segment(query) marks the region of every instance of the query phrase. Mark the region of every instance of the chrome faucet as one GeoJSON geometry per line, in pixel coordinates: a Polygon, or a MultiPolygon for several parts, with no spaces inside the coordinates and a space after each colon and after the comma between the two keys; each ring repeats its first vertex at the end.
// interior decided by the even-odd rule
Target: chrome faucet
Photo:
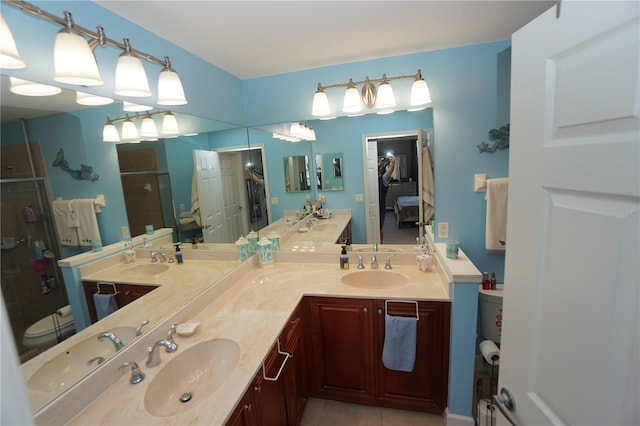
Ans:
{"type": "Polygon", "coordinates": [[[373,245],[373,252],[378,252],[378,245],[379,244],[375,243],[373,245]]]}
{"type": "Polygon", "coordinates": [[[148,357],[146,362],[146,366],[151,368],[157,366],[160,362],[159,348],[164,346],[167,353],[172,353],[177,350],[177,346],[174,341],[164,340],[158,340],[152,347],[148,347],[148,357]]]}
{"type": "Polygon", "coordinates": [[[378,269],[377,255],[372,255],[371,260],[371,269],[378,269]]]}
{"type": "Polygon", "coordinates": [[[167,338],[166,340],[175,344],[176,350],[178,346],[174,341],[173,336],[176,330],[177,324],[172,324],[167,336],[167,338]]]}
{"type": "Polygon", "coordinates": [[[140,369],[137,363],[135,362],[125,362],[118,368],[121,369],[130,366],[131,368],[131,374],[130,383],[133,384],[137,384],[143,381],[145,377],[145,375],[140,369]]]}
{"type": "Polygon", "coordinates": [[[387,257],[385,265],[385,269],[388,270],[392,269],[391,262],[390,262],[392,257],[396,256],[395,255],[391,255],[387,257]]]}
{"type": "Polygon", "coordinates": [[[136,336],[141,336],[142,332],[142,328],[146,325],[150,323],[149,322],[148,320],[144,320],[141,325],[136,329],[136,336]]]}
{"type": "Polygon", "coordinates": [[[364,266],[363,259],[361,255],[357,255],[359,259],[359,262],[357,266],[357,269],[362,269],[366,268],[364,266]]]}
{"type": "Polygon", "coordinates": [[[124,347],[124,345],[119,337],[118,337],[114,334],[110,332],[103,332],[98,336],[97,340],[101,341],[105,338],[108,338],[113,344],[115,348],[116,352],[120,350],[124,347]]]}
{"type": "Polygon", "coordinates": [[[156,256],[159,254],[161,257],[161,263],[165,262],[167,259],[166,260],[166,255],[161,251],[159,250],[155,251],[155,250],[150,252],[152,253],[150,254],[151,258],[151,262],[154,263],[158,262],[158,260],[156,256]]]}

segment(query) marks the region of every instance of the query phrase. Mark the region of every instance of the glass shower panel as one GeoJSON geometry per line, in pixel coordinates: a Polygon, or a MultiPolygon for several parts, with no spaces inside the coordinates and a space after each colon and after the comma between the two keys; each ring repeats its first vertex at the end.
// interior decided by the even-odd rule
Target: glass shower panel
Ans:
{"type": "Polygon", "coordinates": [[[69,303],[66,292],[59,273],[55,246],[56,242],[53,230],[49,205],[46,195],[44,179],[2,179],[1,184],[1,193],[0,204],[1,220],[0,224],[1,230],[1,288],[12,328],[18,351],[23,361],[34,354],[22,346],[22,339],[26,328],[69,303]]]}

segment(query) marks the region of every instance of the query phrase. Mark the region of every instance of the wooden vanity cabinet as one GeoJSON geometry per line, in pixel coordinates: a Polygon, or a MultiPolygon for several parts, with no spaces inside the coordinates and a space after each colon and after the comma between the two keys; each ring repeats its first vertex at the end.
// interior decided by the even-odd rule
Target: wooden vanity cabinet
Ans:
{"type": "Polygon", "coordinates": [[[309,345],[308,368],[310,387],[310,396],[356,403],[373,404],[375,396],[373,358],[374,340],[372,313],[373,305],[371,300],[322,297],[308,297],[308,327],[309,345]]]}
{"type": "MultiPolygon", "coordinates": [[[[351,299],[341,298],[309,297],[308,302],[309,315],[309,346],[308,369],[310,377],[310,396],[358,403],[441,414],[447,403],[448,382],[449,332],[450,303],[419,301],[418,306],[420,317],[417,326],[416,363],[412,372],[389,371],[382,363],[382,353],[385,329],[384,300],[351,299]]],[[[416,316],[416,304],[389,303],[390,315],[416,316]]]]}
{"type": "Polygon", "coordinates": [[[83,281],[83,286],[85,297],[88,307],[91,322],[94,323],[98,321],[93,295],[99,291],[112,293],[115,288],[116,294],[116,301],[119,308],[120,308],[147,294],[157,288],[157,286],[149,285],[145,285],[123,284],[107,282],[100,282],[100,288],[98,288],[98,282],[90,281],[83,281]]]}
{"type": "MultiPolygon", "coordinates": [[[[382,406],[440,414],[447,405],[449,360],[449,332],[450,302],[441,302],[419,301],[417,306],[419,317],[417,324],[416,361],[412,372],[393,371],[385,367],[382,360],[385,332],[385,302],[377,299],[374,303],[375,315],[376,348],[374,355],[377,374],[376,396],[382,406]]],[[[416,317],[416,305],[412,303],[397,303],[389,302],[387,306],[389,314],[395,316],[416,317]]]]}
{"type": "Polygon", "coordinates": [[[302,311],[299,306],[291,316],[280,335],[278,340],[272,347],[264,362],[265,373],[267,377],[278,380],[271,380],[265,379],[261,365],[250,387],[236,407],[226,425],[261,425],[265,426],[278,425],[299,425],[306,401],[306,369],[304,353],[304,346],[301,339],[302,325],[302,311]],[[278,352],[278,341],[280,346],[280,351],[291,355],[284,355],[278,352]],[[282,371],[277,375],[282,366],[282,371]]]}

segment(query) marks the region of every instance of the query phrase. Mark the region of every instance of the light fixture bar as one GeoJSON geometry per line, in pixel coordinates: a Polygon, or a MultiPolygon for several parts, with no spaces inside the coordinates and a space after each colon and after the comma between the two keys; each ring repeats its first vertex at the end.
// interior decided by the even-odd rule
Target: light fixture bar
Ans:
{"type": "Polygon", "coordinates": [[[329,85],[323,85],[320,83],[318,83],[318,88],[322,90],[345,87],[349,87],[351,83],[356,86],[361,85],[367,82],[376,83],[381,83],[386,80],[387,81],[391,81],[411,79],[421,78],[421,73],[419,69],[416,74],[382,78],[378,79],[369,79],[368,76],[365,80],[359,81],[352,81],[345,83],[340,83],[329,85]]]}
{"type": "MultiPolygon", "coordinates": [[[[66,28],[67,26],[67,20],[47,12],[32,4],[24,1],[10,0],[3,0],[3,4],[8,4],[18,8],[34,16],[42,18],[58,24],[66,28]]],[[[125,44],[105,36],[103,31],[99,28],[99,32],[95,32],[74,23],[73,29],[77,32],[91,38],[92,42],[102,46],[111,45],[122,50],[126,49],[125,44]]],[[[165,65],[165,60],[157,58],[154,56],[131,47],[130,52],[134,55],[144,59],[150,62],[155,63],[164,67],[165,65]]]]}

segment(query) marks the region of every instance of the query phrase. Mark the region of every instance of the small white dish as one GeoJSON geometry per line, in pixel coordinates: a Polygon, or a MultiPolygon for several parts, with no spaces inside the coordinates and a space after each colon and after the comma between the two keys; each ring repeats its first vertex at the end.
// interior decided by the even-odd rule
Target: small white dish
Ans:
{"type": "Polygon", "coordinates": [[[193,335],[197,330],[199,326],[199,322],[195,321],[188,321],[190,322],[181,323],[176,326],[176,333],[181,336],[188,337],[193,335]]]}

